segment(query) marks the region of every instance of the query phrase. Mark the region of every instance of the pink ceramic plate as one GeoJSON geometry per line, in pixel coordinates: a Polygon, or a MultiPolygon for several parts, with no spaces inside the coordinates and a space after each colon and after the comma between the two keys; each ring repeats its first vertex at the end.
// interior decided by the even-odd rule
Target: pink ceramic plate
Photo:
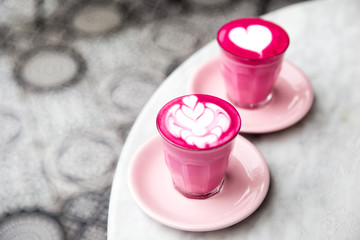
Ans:
{"type": "Polygon", "coordinates": [[[163,154],[161,138],[158,136],[151,139],[138,150],[131,162],[128,175],[128,181],[130,190],[137,203],[145,213],[162,224],[178,229],[190,231],[210,231],[224,228],[234,224],[242,220],[247,217],[257,209],[264,199],[267,193],[269,186],[269,170],[262,156],[253,144],[239,135],[236,139],[235,146],[227,172],[223,187],[218,194],[205,200],[188,199],[183,196],[173,188],[171,177],[166,166],[163,154]]]}
{"type": "MultiPolygon", "coordinates": [[[[265,106],[253,109],[249,109],[237,108],[242,120],[242,126],[240,131],[246,133],[265,133],[272,132],[284,129],[294,124],[304,117],[311,107],[313,100],[313,91],[310,83],[306,76],[296,67],[291,63],[284,61],[282,69],[279,78],[275,84],[273,97],[269,103],[265,106]]],[[[189,93],[200,93],[212,95],[222,98],[229,101],[226,95],[225,85],[220,72],[220,59],[217,57],[208,61],[203,65],[199,69],[190,81],[189,93]]]]}

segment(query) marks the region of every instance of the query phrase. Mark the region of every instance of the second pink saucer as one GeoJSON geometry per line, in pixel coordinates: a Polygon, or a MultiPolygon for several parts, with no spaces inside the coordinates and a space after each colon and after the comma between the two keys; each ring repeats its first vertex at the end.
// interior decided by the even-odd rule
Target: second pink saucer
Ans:
{"type": "MultiPolygon", "coordinates": [[[[240,131],[244,133],[266,133],[278,131],[286,128],[296,123],[303,118],[310,109],[312,105],[314,96],[312,87],[308,79],[299,69],[289,62],[284,61],[279,78],[275,84],[273,96],[270,102],[265,106],[253,109],[237,108],[242,119],[242,126],[240,131]]],[[[216,58],[211,59],[201,66],[190,81],[189,90],[190,93],[199,93],[213,95],[224,99],[231,102],[226,95],[225,84],[220,72],[220,60],[217,56],[216,58]]]]}
{"type": "Polygon", "coordinates": [[[270,180],[269,170],[267,165],[262,156],[255,146],[239,134],[236,138],[234,148],[226,174],[224,183],[221,191],[214,196],[204,200],[186,198],[177,191],[175,189],[172,183],[171,177],[165,163],[162,146],[161,137],[157,136],[151,139],[141,147],[139,149],[131,161],[128,174],[128,184],[133,197],[142,210],[148,215],[157,221],[165,225],[175,228],[188,231],[208,231],[221,229],[232,225],[244,219],[254,212],[260,205],[263,201],[268,191],[270,180]]]}

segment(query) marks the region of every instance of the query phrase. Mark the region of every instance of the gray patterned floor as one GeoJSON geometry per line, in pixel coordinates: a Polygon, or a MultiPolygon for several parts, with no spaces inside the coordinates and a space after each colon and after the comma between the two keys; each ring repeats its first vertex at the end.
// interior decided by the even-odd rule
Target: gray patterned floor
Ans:
{"type": "Polygon", "coordinates": [[[241,0],[117,0],[80,1],[68,0],[0,0],[0,195],[0,239],[106,239],[107,213],[111,182],[118,157],[131,125],[147,100],[166,77],[184,60],[215,37],[219,27],[230,19],[257,15],[300,1],[296,0],[241,0]]]}

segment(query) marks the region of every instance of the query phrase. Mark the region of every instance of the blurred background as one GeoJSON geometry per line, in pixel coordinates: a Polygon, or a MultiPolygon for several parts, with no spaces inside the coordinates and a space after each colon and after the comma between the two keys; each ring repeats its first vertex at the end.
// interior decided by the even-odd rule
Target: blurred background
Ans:
{"type": "Polygon", "coordinates": [[[196,51],[216,37],[217,30],[227,21],[237,18],[257,16],[300,1],[296,0],[112,0],[85,1],[73,0],[0,0],[0,239],[47,239],[106,239],[107,217],[111,183],[117,162],[128,133],[140,110],[157,88],[175,68],[196,51]]]}

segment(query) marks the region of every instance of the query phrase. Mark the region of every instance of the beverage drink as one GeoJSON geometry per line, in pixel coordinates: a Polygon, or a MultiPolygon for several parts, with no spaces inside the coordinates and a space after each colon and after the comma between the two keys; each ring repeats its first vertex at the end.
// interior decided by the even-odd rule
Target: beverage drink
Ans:
{"type": "Polygon", "coordinates": [[[228,164],[230,155],[233,148],[235,138],[240,130],[241,120],[237,110],[229,103],[224,100],[213,96],[200,94],[195,94],[179,97],[165,104],[158,114],[157,119],[157,127],[159,132],[163,139],[163,145],[165,160],[173,181],[175,187],[180,193],[189,198],[207,198],[219,192],[221,187],[228,164]]]}
{"type": "Polygon", "coordinates": [[[263,105],[270,101],[272,94],[274,84],[280,72],[284,54],[289,44],[289,38],[287,33],[279,26],[271,22],[258,18],[245,18],[232,21],[222,26],[218,33],[217,38],[219,44],[221,48],[221,72],[225,81],[228,98],[236,105],[240,107],[251,108],[263,105]]]}

